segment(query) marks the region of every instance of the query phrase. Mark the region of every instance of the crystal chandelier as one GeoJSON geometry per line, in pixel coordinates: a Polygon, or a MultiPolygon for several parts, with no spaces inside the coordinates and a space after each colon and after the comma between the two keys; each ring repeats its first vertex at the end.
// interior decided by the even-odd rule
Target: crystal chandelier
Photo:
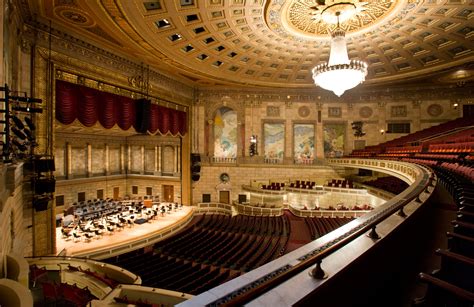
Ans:
{"type": "MultiPolygon", "coordinates": [[[[367,74],[367,63],[359,60],[349,60],[345,38],[345,31],[340,27],[339,22],[340,11],[335,11],[334,15],[337,17],[337,26],[331,34],[331,49],[328,63],[318,64],[312,71],[315,84],[327,90],[333,91],[337,96],[341,96],[345,91],[353,88],[364,81],[367,74]]],[[[347,5],[347,3],[338,3],[341,4],[347,5]]]]}

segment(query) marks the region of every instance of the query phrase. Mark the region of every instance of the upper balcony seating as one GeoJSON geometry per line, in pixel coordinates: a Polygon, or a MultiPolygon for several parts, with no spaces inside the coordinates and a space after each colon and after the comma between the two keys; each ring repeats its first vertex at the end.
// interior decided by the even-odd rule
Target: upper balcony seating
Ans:
{"type": "Polygon", "coordinates": [[[372,186],[380,189],[385,190],[394,194],[398,194],[405,190],[407,187],[408,189],[408,184],[401,180],[395,177],[380,177],[375,180],[368,181],[362,182],[366,185],[372,186]]]}
{"type": "Polygon", "coordinates": [[[474,118],[459,118],[454,120],[424,129],[393,140],[372,146],[368,146],[364,149],[355,150],[349,155],[355,157],[374,157],[385,153],[389,157],[394,157],[429,151],[430,152],[463,152],[465,153],[474,152],[474,135],[472,125],[474,125],[474,118]],[[454,146],[452,143],[459,144],[454,146]]]}
{"type": "Polygon", "coordinates": [[[351,180],[343,179],[333,179],[330,181],[328,181],[327,186],[330,187],[349,188],[354,188],[353,182],[351,180]]]}
{"type": "Polygon", "coordinates": [[[271,182],[270,184],[266,185],[262,184],[261,187],[261,189],[266,190],[277,190],[279,191],[284,189],[285,185],[285,183],[275,182],[271,182]]]}

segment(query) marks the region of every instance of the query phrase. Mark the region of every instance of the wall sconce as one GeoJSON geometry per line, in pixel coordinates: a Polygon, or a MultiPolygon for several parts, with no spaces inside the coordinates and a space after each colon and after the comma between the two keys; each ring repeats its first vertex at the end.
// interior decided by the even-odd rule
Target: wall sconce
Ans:
{"type": "Polygon", "coordinates": [[[459,104],[456,102],[455,103],[454,102],[452,106],[454,107],[452,108],[456,110],[458,108],[459,104]]]}
{"type": "Polygon", "coordinates": [[[384,129],[380,129],[380,133],[382,136],[385,132],[385,130],[384,129]]]}

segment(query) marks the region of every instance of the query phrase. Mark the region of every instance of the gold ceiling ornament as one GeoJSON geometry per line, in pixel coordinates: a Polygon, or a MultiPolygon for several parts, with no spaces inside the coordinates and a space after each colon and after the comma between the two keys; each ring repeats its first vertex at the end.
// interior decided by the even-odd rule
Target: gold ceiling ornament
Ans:
{"type": "Polygon", "coordinates": [[[340,12],[339,22],[344,25],[344,30],[349,34],[371,28],[389,16],[404,1],[392,0],[365,1],[351,0],[344,1],[324,0],[291,0],[289,1],[272,1],[280,4],[274,7],[279,6],[281,22],[284,28],[289,32],[295,35],[306,37],[325,36],[330,35],[336,24],[335,12],[340,12]]]}

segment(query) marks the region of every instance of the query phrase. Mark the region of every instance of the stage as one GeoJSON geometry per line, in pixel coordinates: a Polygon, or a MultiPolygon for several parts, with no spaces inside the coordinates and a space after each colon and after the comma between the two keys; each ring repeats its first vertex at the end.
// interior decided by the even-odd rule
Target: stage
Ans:
{"type": "Polygon", "coordinates": [[[120,230],[116,230],[111,233],[105,233],[101,236],[92,238],[86,241],[84,237],[77,241],[73,238],[64,239],[61,231],[61,227],[56,227],[56,241],[57,255],[76,257],[86,257],[100,260],[106,258],[139,248],[151,245],[180,230],[186,226],[192,220],[194,208],[190,206],[184,206],[177,210],[173,210],[169,213],[165,213],[163,217],[160,213],[156,218],[142,224],[135,224],[131,227],[127,226],[120,230]]]}

